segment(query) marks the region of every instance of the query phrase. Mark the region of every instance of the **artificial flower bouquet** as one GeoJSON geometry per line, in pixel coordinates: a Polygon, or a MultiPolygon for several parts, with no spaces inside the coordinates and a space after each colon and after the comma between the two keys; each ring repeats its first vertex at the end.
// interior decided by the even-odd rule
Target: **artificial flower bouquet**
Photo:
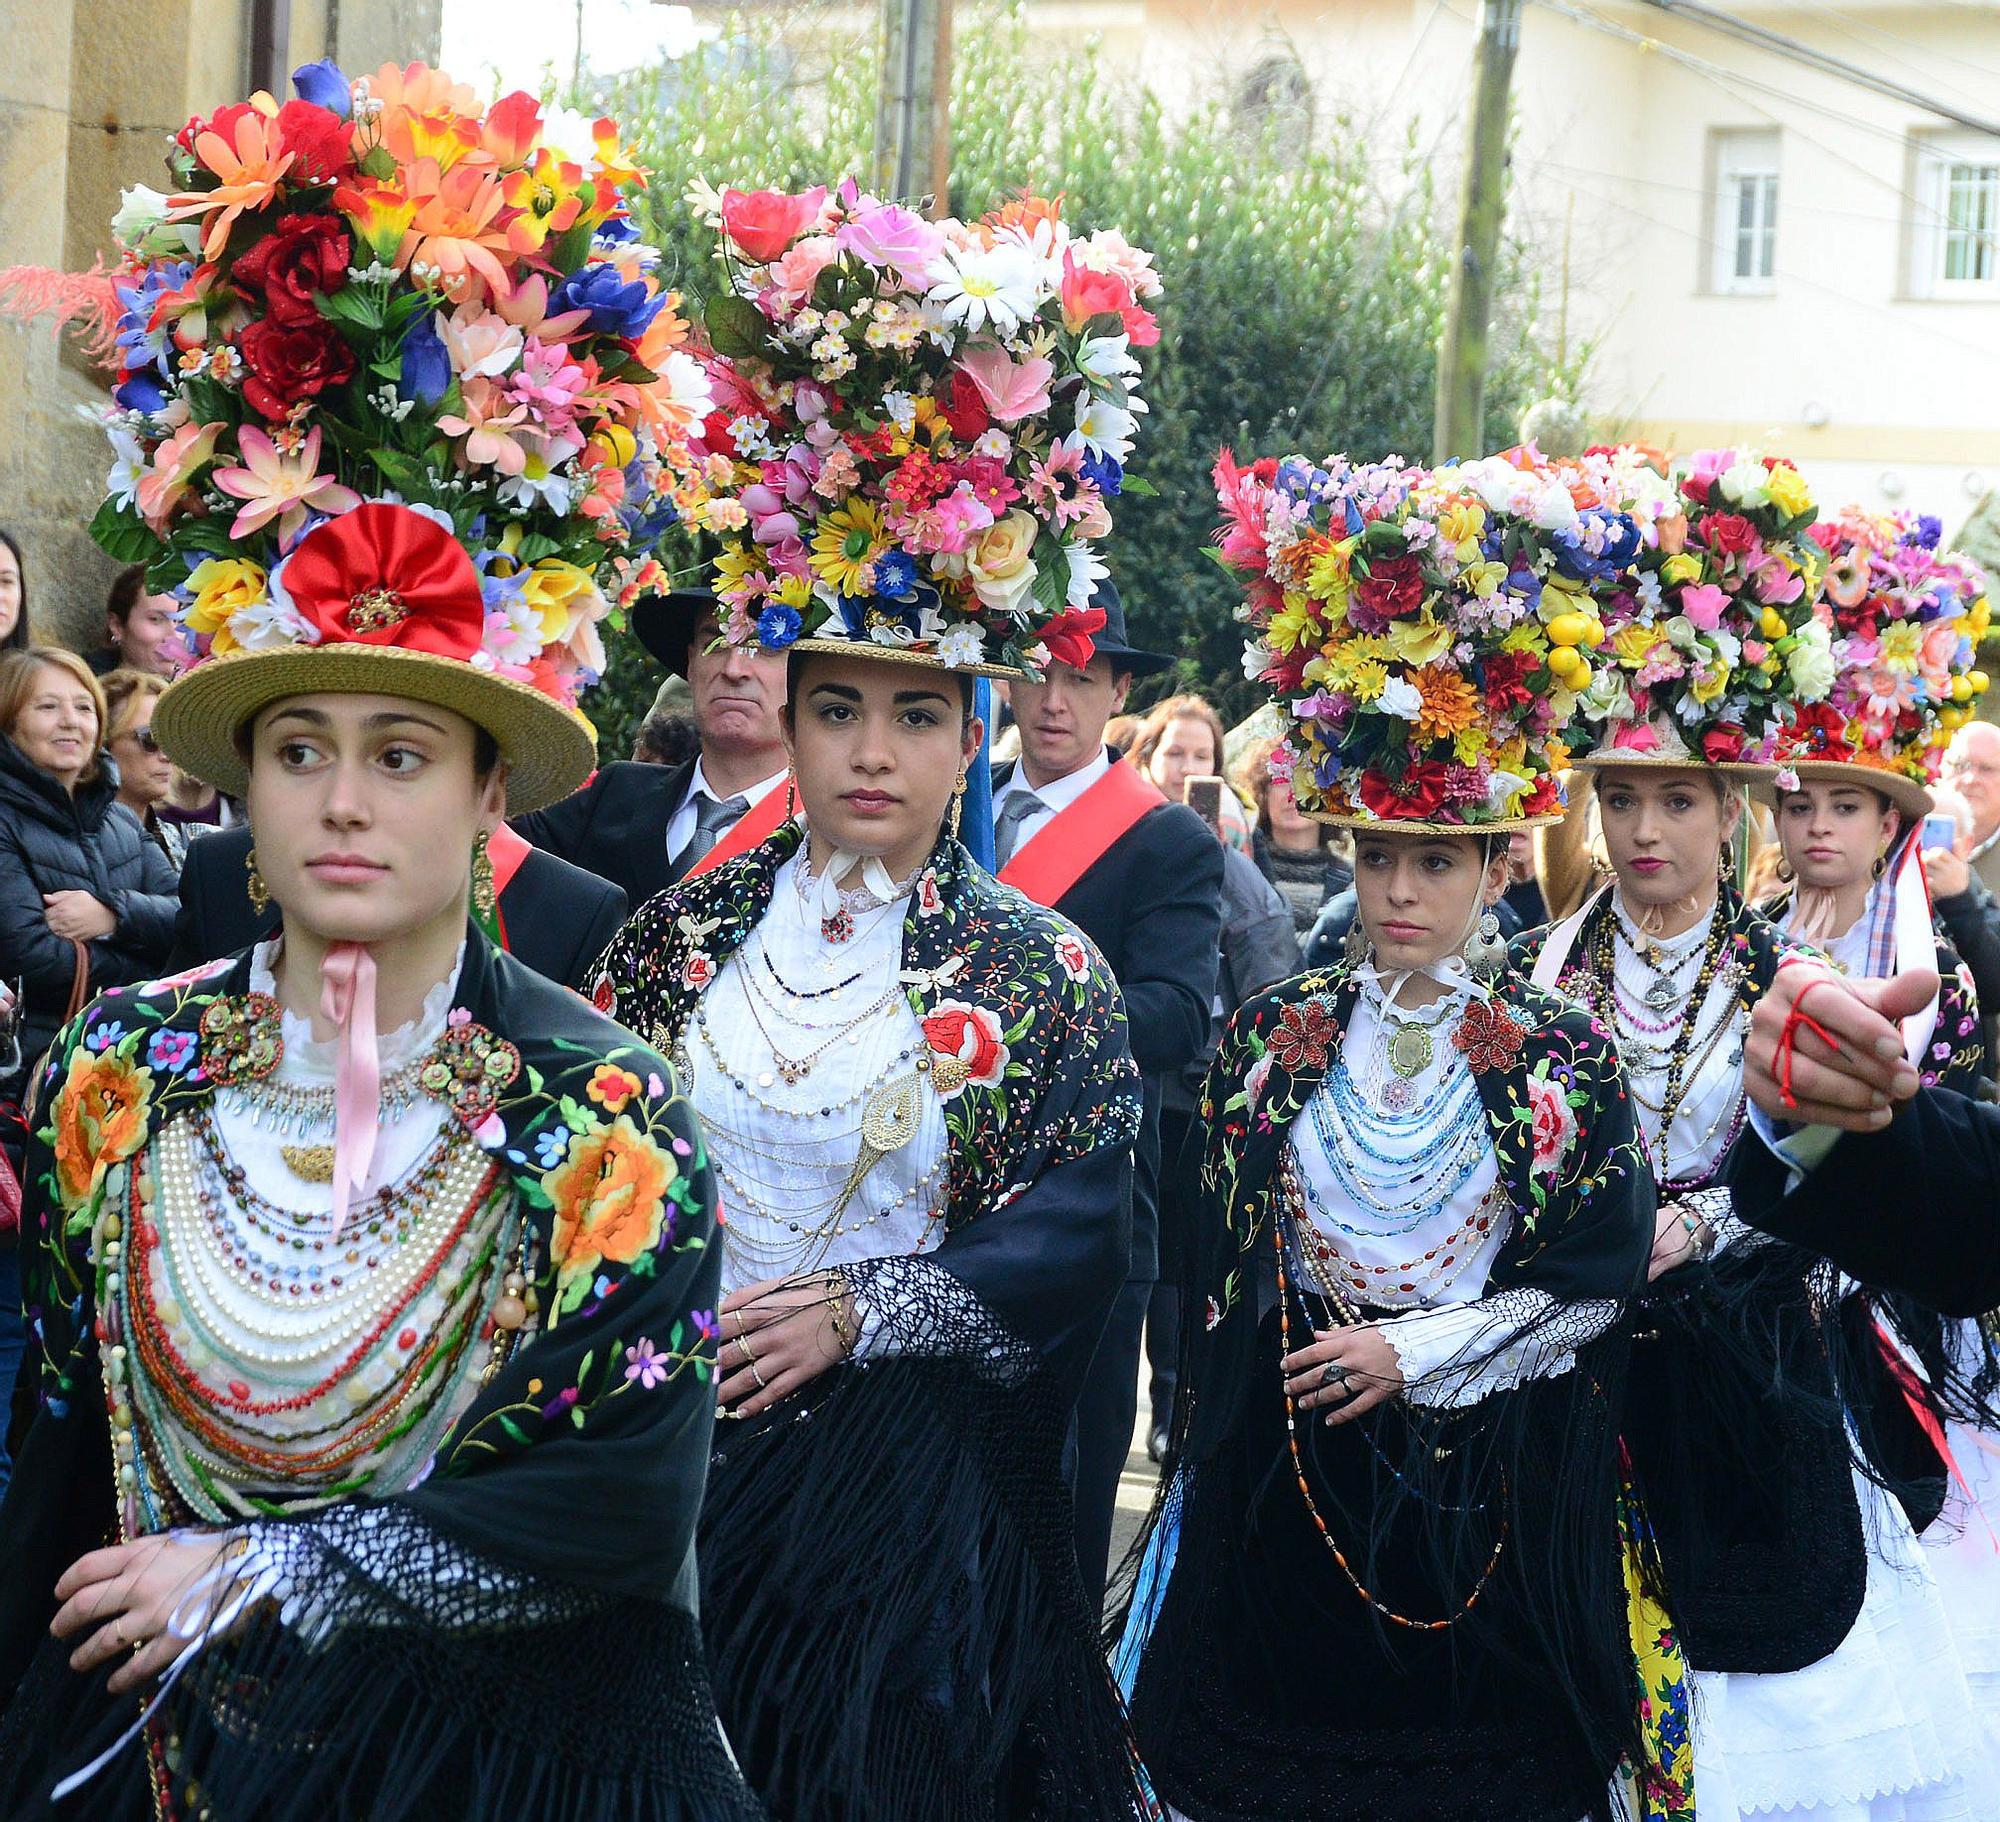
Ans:
{"type": "Polygon", "coordinates": [[[796,193],[697,190],[694,201],[719,236],[720,286],[702,313],[715,406],[694,441],[711,497],[690,515],[720,546],[713,573],[730,641],[782,649],[802,637],[867,642],[961,666],[1037,667],[1050,656],[1085,664],[1104,615],[1090,604],[1105,567],[1096,547],[1108,532],[1144,406],[1134,350],[1158,339],[1148,302],[1160,289],[1150,258],[1113,230],[1078,235],[1062,217],[1061,203],[1026,195],[976,221],[934,220],[846,184],[796,193]]]}
{"type": "Polygon", "coordinates": [[[1971,702],[1987,688],[1986,674],[1973,667],[1992,615],[1983,572],[1968,558],[1942,549],[1938,520],[1905,512],[1884,515],[1853,507],[1814,529],[1814,540],[1828,557],[1816,613],[1830,634],[1836,677],[1825,700],[1801,709],[1781,744],[1781,761],[1840,760],[1896,772],[1923,786],[1935,782],[1951,735],[1971,717],[1971,702]]]}
{"type": "Polygon", "coordinates": [[[1806,482],[1789,461],[1728,450],[1703,450],[1673,466],[1673,504],[1664,510],[1636,452],[1595,452],[1598,470],[1614,489],[1621,484],[1642,492],[1652,521],[1633,570],[1596,591],[1610,654],[1581,698],[1581,719],[1571,741],[1644,759],[1687,756],[1717,764],[1768,764],[1799,706],[1824,701],[1834,682],[1834,660],[1827,628],[1813,612],[1826,557],[1810,535],[1816,513],[1806,482]]]}
{"type": "Polygon", "coordinates": [[[710,403],[704,372],[683,346],[687,330],[626,214],[625,192],[642,181],[611,124],[548,115],[522,92],[482,109],[469,88],[419,63],[352,81],[324,62],[298,71],[291,101],[260,94],[185,125],[168,156],[174,191],[128,190],[117,219],[120,371],[106,425],[117,459],[92,534],[118,561],[146,563],[150,587],[176,597],[196,651],[217,656],[318,640],[284,586],[286,560],[313,526],[366,500],[402,501],[447,526],[473,556],[485,590],[486,624],[476,663],[570,701],[605,665],[597,624],[659,578],[652,546],[671,523],[689,463],[685,433],[710,403]]]}
{"type": "Polygon", "coordinates": [[[1274,763],[1307,813],[1344,822],[1411,823],[1472,830],[1561,814],[1562,734],[1591,675],[1590,651],[1603,638],[1591,587],[1633,561],[1643,535],[1627,511],[1574,493],[1568,479],[1528,452],[1425,470],[1393,458],[1375,465],[1295,456],[1239,467],[1225,451],[1214,472],[1225,519],[1214,555],[1245,579],[1246,673],[1272,691],[1288,727],[1274,763]]]}

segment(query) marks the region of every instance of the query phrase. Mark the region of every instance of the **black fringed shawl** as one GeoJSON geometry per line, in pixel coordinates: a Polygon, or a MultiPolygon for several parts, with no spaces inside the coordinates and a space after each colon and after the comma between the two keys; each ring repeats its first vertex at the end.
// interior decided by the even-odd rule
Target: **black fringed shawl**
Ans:
{"type": "MultiPolygon", "coordinates": [[[[1124,1271],[1130,1236],[1129,1165],[1141,1100],[1114,982],[1075,927],[996,881],[946,838],[917,882],[902,938],[910,1004],[934,1050],[973,1061],[973,1075],[948,1098],[944,1238],[934,1251],[840,1267],[862,1301],[887,1323],[894,1354],[839,1368],[757,1421],[719,1427],[700,1539],[704,1613],[720,1708],[750,1778],[784,1822],[1091,1822],[1143,1813],[1137,1765],[1078,1581],[1060,1461],[1071,1403],[1124,1271]]],[[[648,902],[604,956],[597,1000],[664,1050],[678,1045],[700,994],[766,913],[778,871],[802,840],[794,823],[759,848],[648,902]]]]}
{"type": "MultiPolygon", "coordinates": [[[[667,1086],[667,1065],[569,994],[496,950],[471,928],[454,1003],[496,1069],[477,1141],[505,1163],[535,1239],[542,1322],[440,1441],[431,1474],[412,1490],[250,1524],[312,1614],[307,1637],[290,1624],[298,1605],[260,1604],[236,1633],[196,1655],[156,1717],[155,1738],[174,1740],[173,1819],[190,1780],[217,1822],[534,1816],[540,1822],[749,1822],[759,1813],[720,1741],[696,1621],[692,1548],[713,1419],[712,1346],[717,1279],[712,1186],[692,1108],[667,1086]],[[656,1373],[626,1371],[640,1342],[651,1342],[656,1373]],[[617,1074],[613,1108],[595,1080],[617,1074]]],[[[141,1706],[73,1673],[46,1632],[59,1573],[119,1531],[95,1313],[102,1264],[90,1258],[99,1209],[119,1206],[154,1134],[215,1094],[203,1014],[245,1002],[248,955],[169,981],[105,994],[66,1030],[51,1055],[25,1175],[23,1279],[32,1348],[17,1387],[15,1471],[0,1520],[0,1684],[12,1697],[0,1729],[0,1814],[40,1814],[42,1790],[128,1726],[141,1706]]],[[[135,1822],[156,1815],[136,1745],[89,1784],[74,1812],[135,1822]]]]}
{"type": "MultiPolygon", "coordinates": [[[[1637,1701],[1620,1568],[1613,1427],[1624,1353],[1618,1310],[1643,1273],[1654,1199],[1609,1037],[1589,1017],[1510,972],[1457,1028],[1475,1079],[1512,1220],[1482,1296],[1495,1325],[1477,1353],[1517,1344],[1575,1356],[1575,1366],[1448,1410],[1398,1399],[1347,1427],[1300,1421],[1300,1441],[1322,1501],[1345,1506],[1347,1560],[1375,1591],[1404,1589],[1413,1618],[1446,1616],[1479,1585],[1501,1523],[1506,1546],[1486,1590],[1448,1634],[1415,1634],[1375,1618],[1309,1527],[1285,1443],[1274,1308],[1280,1155],[1289,1132],[1335,1062],[1359,989],[1343,970],[1305,975],[1251,1000],[1233,1019],[1204,1088],[1198,1255],[1186,1283],[1181,1385],[1166,1495],[1148,1534],[1172,1533],[1175,1555],[1163,1597],[1135,1598],[1133,1716],[1160,1794],[1197,1822],[1395,1816],[1566,1822],[1599,1810],[1614,1765],[1638,1749],[1637,1701]]],[[[1307,1312],[1293,1288],[1292,1346],[1307,1312]]]]}

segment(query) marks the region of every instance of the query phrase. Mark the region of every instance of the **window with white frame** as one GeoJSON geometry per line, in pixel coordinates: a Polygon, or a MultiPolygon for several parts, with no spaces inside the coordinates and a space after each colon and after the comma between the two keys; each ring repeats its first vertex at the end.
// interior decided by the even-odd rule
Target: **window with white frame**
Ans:
{"type": "Polygon", "coordinates": [[[1765,293],[1774,289],[1779,177],[1779,135],[1774,131],[1727,131],[1714,134],[1715,189],[1712,201],[1712,288],[1721,293],[1765,293]]]}
{"type": "Polygon", "coordinates": [[[1921,135],[1915,142],[1910,288],[1916,295],[1938,297],[2000,295],[2000,138],[1969,131],[1921,135]]]}

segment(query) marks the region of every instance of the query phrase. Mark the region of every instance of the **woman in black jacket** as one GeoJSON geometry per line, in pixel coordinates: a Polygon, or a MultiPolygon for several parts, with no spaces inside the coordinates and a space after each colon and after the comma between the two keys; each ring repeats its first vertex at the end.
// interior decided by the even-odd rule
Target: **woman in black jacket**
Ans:
{"type": "Polygon", "coordinates": [[[23,995],[17,1026],[20,1056],[0,1078],[0,1145],[18,1167],[27,1132],[19,1101],[30,1070],[77,1002],[105,988],[156,976],[171,946],[177,887],[172,868],[129,810],[117,802],[119,774],[99,746],[106,718],[103,693],[84,663],[66,650],[33,646],[0,662],[0,982],[23,995]]]}

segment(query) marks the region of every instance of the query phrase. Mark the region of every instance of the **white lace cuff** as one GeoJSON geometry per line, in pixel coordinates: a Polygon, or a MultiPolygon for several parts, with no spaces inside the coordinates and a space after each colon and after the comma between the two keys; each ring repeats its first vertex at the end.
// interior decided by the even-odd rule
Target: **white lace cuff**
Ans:
{"type": "Polygon", "coordinates": [[[1408,1312],[1375,1325],[1396,1354],[1404,1379],[1403,1394],[1412,1404],[1458,1409],[1536,1379],[1556,1377],[1574,1369],[1576,1350],[1608,1330],[1617,1320],[1621,1305],[1614,1299],[1564,1304],[1542,1291],[1520,1288],[1464,1303],[1408,1312]]]}

